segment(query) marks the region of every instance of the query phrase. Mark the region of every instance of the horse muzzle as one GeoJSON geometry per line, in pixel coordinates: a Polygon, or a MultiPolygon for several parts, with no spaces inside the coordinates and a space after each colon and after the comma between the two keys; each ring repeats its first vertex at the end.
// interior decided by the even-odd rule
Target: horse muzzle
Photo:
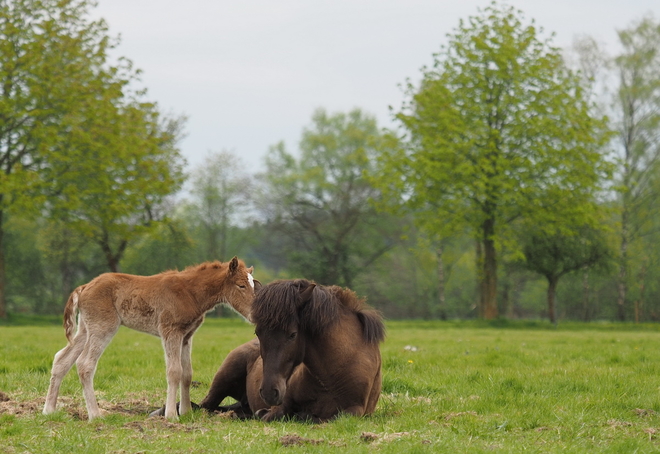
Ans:
{"type": "Polygon", "coordinates": [[[270,386],[262,386],[259,392],[261,397],[266,404],[270,406],[276,406],[281,404],[283,400],[284,395],[286,391],[286,386],[285,384],[281,386],[274,385],[270,386]]]}

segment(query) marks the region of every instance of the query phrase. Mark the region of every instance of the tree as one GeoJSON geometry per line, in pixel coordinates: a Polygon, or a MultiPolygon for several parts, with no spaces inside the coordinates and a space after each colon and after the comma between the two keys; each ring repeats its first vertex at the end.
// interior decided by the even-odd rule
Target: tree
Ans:
{"type": "Polygon", "coordinates": [[[191,180],[192,188],[194,215],[205,233],[205,257],[215,259],[228,260],[228,245],[231,228],[238,221],[237,217],[247,211],[250,200],[249,192],[251,184],[251,178],[244,170],[244,165],[237,156],[230,152],[209,153],[202,164],[193,171],[191,180]]]}
{"type": "Polygon", "coordinates": [[[181,133],[184,118],[162,118],[154,104],[136,101],[121,93],[116,98],[110,99],[104,110],[94,109],[95,115],[84,116],[77,126],[76,132],[66,143],[67,149],[55,154],[45,174],[52,175],[51,195],[46,206],[53,217],[64,220],[68,227],[97,244],[103,252],[109,271],[119,272],[119,263],[129,243],[148,231],[156,228],[158,222],[164,219],[169,209],[167,198],[181,187],[183,180],[183,160],[176,145],[181,133]]]}
{"type": "Polygon", "coordinates": [[[154,104],[144,101],[144,91],[132,91],[139,75],[128,60],[120,59],[113,65],[108,62],[108,52],[116,44],[108,37],[105,22],[88,20],[93,0],[22,0],[13,2],[0,1],[0,166],[3,170],[0,179],[0,316],[5,316],[4,260],[2,238],[2,216],[6,210],[35,214],[44,212],[100,245],[111,270],[116,270],[127,242],[158,217],[157,209],[165,196],[177,190],[181,183],[181,158],[175,146],[183,119],[163,119],[154,104]]]}
{"type": "Polygon", "coordinates": [[[660,24],[649,18],[644,18],[627,29],[618,32],[623,51],[612,61],[619,85],[614,97],[612,116],[619,149],[617,183],[620,205],[620,245],[617,306],[617,318],[622,321],[626,319],[627,297],[630,265],[629,250],[631,243],[652,232],[657,230],[652,218],[660,207],[660,181],[658,177],[660,170],[660,24]]]}
{"type": "Polygon", "coordinates": [[[91,0],[31,0],[11,1],[1,0],[0,5],[0,166],[2,170],[0,178],[0,317],[5,317],[5,265],[3,237],[3,216],[6,210],[36,211],[44,200],[41,185],[44,181],[41,171],[46,168],[55,146],[72,127],[68,122],[83,103],[95,96],[108,73],[100,70],[105,60],[106,52],[112,45],[106,34],[104,21],[89,22],[87,18],[91,0]]]}
{"type": "Polygon", "coordinates": [[[393,225],[375,212],[370,200],[378,198],[378,191],[365,179],[364,172],[369,172],[377,154],[391,143],[392,138],[378,130],[375,119],[357,109],[345,114],[329,115],[320,108],[314,113],[311,126],[304,129],[300,143],[301,157],[297,160],[287,152],[283,142],[271,148],[266,160],[267,170],[262,177],[264,187],[260,208],[268,220],[268,227],[285,233],[291,241],[286,251],[293,270],[322,284],[337,284],[351,287],[355,277],[393,245],[387,234],[393,225]]]}
{"type": "Polygon", "coordinates": [[[478,242],[479,274],[483,317],[490,319],[497,317],[497,246],[514,238],[510,225],[517,218],[533,219],[540,224],[561,219],[589,219],[593,214],[593,197],[609,168],[598,151],[606,139],[606,120],[591,115],[590,106],[578,77],[566,68],[558,49],[551,47],[549,40],[540,40],[535,24],[523,25],[521,13],[510,7],[499,7],[493,3],[479,15],[460,22],[458,30],[449,36],[449,44],[436,54],[434,68],[425,69],[420,87],[408,86],[409,101],[397,115],[408,132],[406,146],[384,154],[380,160],[380,187],[391,195],[401,194],[400,200],[412,210],[428,231],[445,236],[448,231],[469,231],[478,242]]]}
{"type": "Polygon", "coordinates": [[[583,226],[567,231],[529,228],[523,236],[522,247],[525,260],[522,264],[525,268],[543,275],[548,281],[547,301],[549,318],[552,323],[557,324],[555,305],[556,290],[560,278],[568,273],[595,266],[606,267],[611,257],[611,252],[605,236],[603,230],[587,226],[583,226]]]}

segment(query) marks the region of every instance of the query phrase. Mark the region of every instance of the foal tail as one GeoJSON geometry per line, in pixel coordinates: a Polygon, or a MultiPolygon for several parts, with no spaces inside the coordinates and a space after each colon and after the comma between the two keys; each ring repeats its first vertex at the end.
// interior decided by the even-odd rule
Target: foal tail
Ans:
{"type": "Polygon", "coordinates": [[[68,342],[71,343],[73,336],[73,334],[77,326],[76,319],[76,314],[78,306],[79,297],[85,286],[83,285],[78,287],[73,291],[69,297],[65,306],[63,320],[63,324],[68,342]]]}

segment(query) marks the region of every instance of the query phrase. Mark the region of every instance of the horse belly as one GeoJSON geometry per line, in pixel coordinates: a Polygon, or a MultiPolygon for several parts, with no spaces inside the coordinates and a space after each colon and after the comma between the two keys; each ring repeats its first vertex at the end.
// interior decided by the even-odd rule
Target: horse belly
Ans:
{"type": "Polygon", "coordinates": [[[153,321],[143,318],[138,318],[132,317],[126,319],[122,318],[121,320],[123,325],[131,329],[142,332],[150,334],[155,336],[160,337],[157,326],[153,321]]]}
{"type": "Polygon", "coordinates": [[[116,308],[121,320],[121,323],[129,328],[154,335],[159,337],[158,323],[159,325],[159,316],[154,305],[139,295],[125,292],[129,294],[123,295],[119,294],[116,303],[116,308]]]}

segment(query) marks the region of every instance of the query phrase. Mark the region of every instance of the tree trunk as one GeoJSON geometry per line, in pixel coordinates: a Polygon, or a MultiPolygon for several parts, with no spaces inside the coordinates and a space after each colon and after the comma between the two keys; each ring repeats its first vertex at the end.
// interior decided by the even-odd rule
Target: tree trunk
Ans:
{"type": "MultiPolygon", "coordinates": [[[[3,220],[4,218],[4,214],[3,210],[0,210],[0,318],[5,319],[7,318],[6,301],[5,273],[5,266],[4,243],[4,225],[3,220]]],[[[0,196],[0,201],[2,200],[2,196],[0,196]]]]}
{"type": "Polygon", "coordinates": [[[626,316],[625,311],[625,304],[627,292],[627,281],[628,253],[628,216],[626,207],[624,206],[622,214],[621,238],[620,261],[619,265],[618,284],[617,313],[617,320],[621,321],[625,321],[626,316]]]}
{"type": "Polygon", "coordinates": [[[445,273],[443,261],[443,245],[440,241],[436,250],[438,283],[437,287],[438,293],[438,315],[441,320],[447,320],[447,314],[445,296],[445,273]]]}
{"type": "Polygon", "coordinates": [[[215,227],[210,226],[208,230],[208,249],[206,252],[204,260],[217,260],[215,259],[224,260],[219,255],[218,250],[217,239],[218,233],[215,227]]]}
{"type": "Polygon", "coordinates": [[[642,260],[641,268],[638,276],[639,288],[639,298],[635,302],[635,323],[640,323],[642,307],[644,302],[645,290],[645,279],[647,271],[647,260],[646,258],[642,260]]]}
{"type": "Polygon", "coordinates": [[[116,253],[113,253],[110,244],[108,236],[106,232],[103,239],[99,243],[101,247],[106,258],[106,262],[110,271],[115,273],[120,271],[119,267],[119,263],[122,257],[127,245],[127,240],[123,240],[121,241],[116,253]]]}
{"type": "Polygon", "coordinates": [[[555,299],[556,289],[558,281],[558,277],[554,276],[547,276],[548,282],[549,283],[548,288],[547,296],[548,308],[548,315],[551,322],[555,325],[557,324],[556,314],[555,307],[555,299]]]}
{"type": "Polygon", "coordinates": [[[478,301],[477,314],[480,319],[484,317],[485,300],[484,271],[483,273],[484,268],[483,251],[482,243],[479,239],[476,242],[476,275],[477,279],[478,301]]]}
{"type": "Polygon", "coordinates": [[[485,221],[483,225],[483,248],[484,252],[483,269],[484,307],[483,318],[490,320],[494,319],[498,317],[497,294],[497,261],[495,244],[494,239],[494,219],[490,218],[485,221]]]}
{"type": "Polygon", "coordinates": [[[583,313],[582,320],[586,322],[590,320],[591,316],[590,303],[590,295],[589,276],[589,272],[588,268],[585,268],[582,285],[583,287],[583,313]]]}

